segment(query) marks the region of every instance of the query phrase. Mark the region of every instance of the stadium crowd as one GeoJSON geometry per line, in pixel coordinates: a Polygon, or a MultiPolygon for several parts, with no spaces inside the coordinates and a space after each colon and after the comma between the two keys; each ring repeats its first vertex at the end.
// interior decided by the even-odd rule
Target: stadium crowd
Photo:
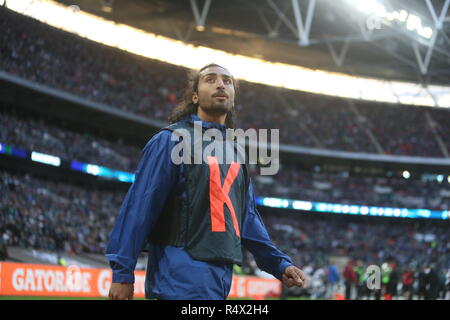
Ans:
{"type": "MultiPolygon", "coordinates": [[[[177,102],[185,85],[186,69],[134,55],[87,40],[51,27],[40,22],[13,12],[5,8],[0,8],[0,42],[2,54],[0,58],[0,70],[80,96],[84,98],[146,117],[166,121],[167,117],[177,102]]],[[[354,102],[344,99],[277,88],[241,81],[236,107],[238,116],[237,123],[241,128],[280,128],[280,143],[337,150],[418,156],[443,157],[450,149],[449,133],[450,129],[450,111],[410,106],[396,106],[367,102],[354,102]],[[438,143],[436,134],[444,141],[445,152],[438,143]],[[367,131],[371,131],[376,143],[367,131]]]]}
{"type": "Polygon", "coordinates": [[[440,182],[436,180],[427,180],[422,178],[408,179],[400,177],[393,177],[369,175],[350,175],[347,171],[337,172],[323,172],[307,171],[300,169],[295,165],[284,165],[275,176],[267,176],[263,178],[255,175],[255,190],[259,196],[270,197],[278,197],[298,200],[368,206],[376,206],[417,209],[444,210],[450,209],[450,183],[447,176],[440,182]]]}
{"type": "Polygon", "coordinates": [[[115,140],[107,139],[92,135],[88,132],[76,132],[61,126],[60,123],[56,124],[48,124],[43,114],[39,117],[35,116],[31,117],[19,109],[2,108],[0,105],[0,126],[2,129],[0,132],[0,143],[32,151],[42,152],[68,160],[74,160],[99,165],[113,169],[131,172],[135,171],[140,156],[141,148],[125,144],[121,139],[115,140]]]}
{"type": "MultiPolygon", "coordinates": [[[[344,172],[331,173],[308,171],[303,170],[294,165],[283,165],[277,175],[262,178],[255,175],[255,188],[259,196],[272,197],[279,197],[309,201],[363,205],[417,208],[425,208],[435,210],[449,210],[450,186],[446,178],[440,183],[436,181],[423,181],[419,179],[405,179],[400,177],[354,176],[344,172]]],[[[55,125],[45,123],[43,119],[27,118],[17,110],[13,112],[5,112],[0,112],[0,124],[2,128],[0,135],[0,142],[4,144],[35,151],[51,154],[67,160],[74,160],[99,165],[113,169],[134,172],[140,157],[141,148],[125,144],[120,141],[112,141],[85,133],[81,134],[55,125]]]]}
{"type": "Polygon", "coordinates": [[[317,298],[331,298],[328,284],[338,284],[337,278],[346,288],[347,298],[379,298],[381,294],[386,299],[394,297],[433,299],[445,297],[446,292],[450,293],[450,238],[447,225],[424,221],[419,222],[403,221],[381,221],[334,217],[299,217],[272,215],[263,215],[273,241],[289,254],[312,278],[310,293],[317,298]],[[364,271],[371,265],[379,266],[381,270],[381,289],[372,291],[368,290],[366,285],[367,275],[364,271]],[[348,256],[350,270],[343,268],[341,275],[331,275],[330,267],[335,263],[329,259],[333,257],[348,256]],[[409,291],[409,295],[403,295],[409,291]]]}
{"type": "MultiPolygon", "coordinates": [[[[274,176],[262,178],[254,174],[256,190],[259,196],[272,197],[280,197],[308,201],[377,206],[402,207],[437,210],[450,210],[450,186],[446,175],[441,182],[435,181],[423,181],[417,178],[411,179],[405,179],[401,177],[394,177],[367,175],[362,176],[350,175],[345,171],[332,173],[326,172],[306,171],[295,165],[290,164],[282,165],[280,171],[274,176]]],[[[18,109],[0,108],[0,142],[4,144],[57,156],[67,160],[74,160],[99,165],[113,169],[134,172],[140,158],[141,148],[126,144],[119,140],[110,140],[93,135],[86,132],[76,132],[62,126],[58,123],[54,124],[47,123],[45,118],[27,115],[18,109]]]]}
{"type": "Polygon", "coordinates": [[[8,246],[12,245],[27,248],[43,249],[55,251],[63,250],[70,253],[88,252],[93,253],[104,253],[109,233],[112,229],[114,220],[124,196],[120,193],[96,189],[92,187],[71,185],[60,181],[44,180],[29,174],[15,173],[1,170],[0,199],[0,227],[3,239],[8,246]]]}
{"type": "MultiPolygon", "coordinates": [[[[294,217],[263,211],[263,219],[274,242],[311,276],[313,280],[312,286],[309,291],[296,294],[306,294],[318,298],[324,298],[332,293],[326,290],[328,286],[327,274],[323,269],[328,267],[331,257],[337,256],[348,257],[357,262],[355,266],[381,265],[388,263],[411,269],[419,274],[422,269],[431,268],[440,275],[448,271],[450,267],[450,240],[448,232],[448,226],[438,222],[422,221],[418,222],[402,221],[390,222],[389,226],[379,218],[366,219],[362,218],[350,220],[341,216],[313,217],[304,214],[294,217]]],[[[72,253],[104,253],[110,231],[125,195],[124,191],[108,191],[89,186],[82,186],[65,183],[32,175],[2,170],[0,184],[0,235],[5,245],[72,253]]],[[[249,252],[242,270],[248,274],[256,274],[255,263],[249,252]]],[[[359,281],[352,279],[351,286],[355,287],[353,297],[367,293],[357,291],[359,281]]],[[[365,280],[361,274],[361,281],[365,280]]]]}

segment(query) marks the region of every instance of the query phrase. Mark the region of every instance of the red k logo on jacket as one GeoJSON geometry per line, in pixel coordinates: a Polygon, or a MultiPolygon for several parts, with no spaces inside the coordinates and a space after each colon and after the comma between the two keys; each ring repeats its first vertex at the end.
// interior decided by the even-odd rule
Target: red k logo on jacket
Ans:
{"type": "Polygon", "coordinates": [[[229,195],[230,188],[239,172],[240,164],[233,161],[230,166],[223,185],[222,187],[219,164],[216,157],[208,156],[208,163],[210,170],[209,190],[210,200],[210,204],[211,224],[213,232],[226,232],[224,205],[226,204],[231,214],[232,219],[235,232],[238,237],[240,237],[240,232],[238,223],[233,205],[229,195]]]}

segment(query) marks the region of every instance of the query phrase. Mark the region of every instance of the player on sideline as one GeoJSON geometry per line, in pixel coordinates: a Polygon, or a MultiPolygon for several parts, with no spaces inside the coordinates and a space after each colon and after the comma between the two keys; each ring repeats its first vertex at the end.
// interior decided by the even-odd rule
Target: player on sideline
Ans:
{"type": "Polygon", "coordinates": [[[182,101],[173,111],[169,118],[171,125],[161,130],[151,138],[144,148],[136,171],[135,180],[127,193],[112,230],[106,252],[113,273],[109,299],[132,299],[134,292],[134,271],[137,258],[147,243],[149,252],[145,286],[146,298],[167,299],[199,299],[218,300],[227,299],[231,286],[233,264],[242,264],[242,245],[252,253],[259,268],[273,275],[288,287],[295,285],[303,288],[307,287],[308,281],[303,272],[292,264],[292,260],[272,243],[256,207],[252,184],[245,164],[223,164],[218,162],[216,156],[208,157],[208,164],[174,164],[171,156],[172,150],[178,142],[171,139],[172,132],[182,128],[192,133],[194,121],[201,121],[202,129],[216,128],[225,135],[226,128],[233,128],[236,81],[227,69],[215,64],[210,64],[190,75],[189,84],[182,101]]]}

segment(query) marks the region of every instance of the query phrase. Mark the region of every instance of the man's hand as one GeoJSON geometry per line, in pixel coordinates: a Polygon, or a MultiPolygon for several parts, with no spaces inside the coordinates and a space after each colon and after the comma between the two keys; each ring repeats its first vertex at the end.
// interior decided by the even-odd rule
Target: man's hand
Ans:
{"type": "Polygon", "coordinates": [[[112,283],[110,288],[109,295],[109,299],[112,300],[131,300],[133,299],[134,289],[134,283],[112,283]]]}
{"type": "Polygon", "coordinates": [[[289,288],[295,285],[301,288],[306,288],[308,284],[308,280],[304,274],[304,272],[298,268],[294,266],[290,266],[285,269],[284,275],[283,273],[282,278],[282,282],[289,288]]]}

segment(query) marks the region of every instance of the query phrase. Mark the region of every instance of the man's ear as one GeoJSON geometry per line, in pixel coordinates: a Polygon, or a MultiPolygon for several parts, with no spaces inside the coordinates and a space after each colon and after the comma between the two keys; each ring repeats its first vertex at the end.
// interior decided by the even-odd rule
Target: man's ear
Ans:
{"type": "Polygon", "coordinates": [[[195,104],[197,104],[199,99],[197,94],[198,93],[194,92],[192,94],[192,102],[195,104]]]}

